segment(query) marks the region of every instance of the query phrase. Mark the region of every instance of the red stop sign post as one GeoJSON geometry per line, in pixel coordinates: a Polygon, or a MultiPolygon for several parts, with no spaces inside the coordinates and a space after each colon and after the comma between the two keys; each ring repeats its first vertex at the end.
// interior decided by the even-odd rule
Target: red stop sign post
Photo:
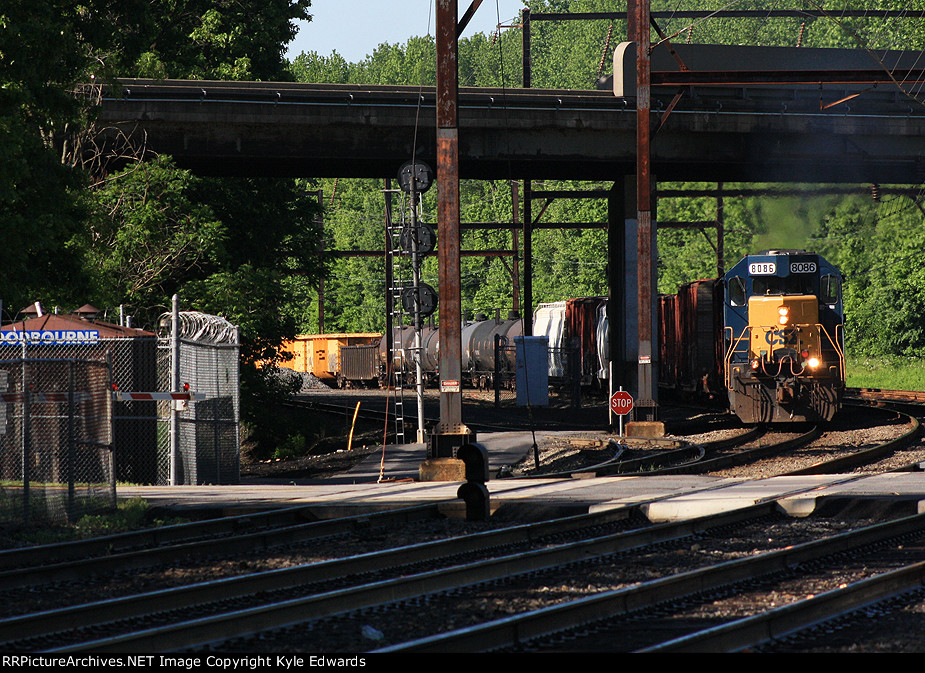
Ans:
{"type": "Polygon", "coordinates": [[[634,404],[632,396],[626,391],[620,390],[613,393],[610,399],[610,405],[611,411],[619,416],[619,433],[622,438],[623,435],[623,417],[632,411],[634,404]]]}
{"type": "Polygon", "coordinates": [[[633,408],[634,404],[632,396],[627,391],[617,391],[611,396],[610,403],[611,408],[614,413],[622,416],[628,414],[633,408]]]}

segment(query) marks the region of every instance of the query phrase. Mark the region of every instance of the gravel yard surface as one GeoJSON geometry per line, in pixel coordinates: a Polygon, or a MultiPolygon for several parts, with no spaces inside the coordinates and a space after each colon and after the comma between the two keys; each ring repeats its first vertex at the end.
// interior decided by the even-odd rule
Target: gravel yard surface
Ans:
{"type": "MultiPolygon", "coordinates": [[[[450,596],[428,598],[373,613],[347,615],[226,645],[230,652],[359,652],[471,624],[627,586],[653,578],[760,553],[837,533],[873,521],[856,516],[888,516],[870,512],[845,518],[835,515],[796,520],[781,517],[633,554],[623,554],[603,562],[535,575],[450,596]]],[[[46,587],[7,593],[0,617],[248,573],[286,567],[500,527],[512,522],[444,520],[409,524],[394,530],[367,530],[362,533],[230,557],[194,558],[168,567],[140,569],[46,587]]],[[[925,649],[922,627],[925,622],[925,600],[921,593],[861,615],[859,625],[838,629],[830,636],[809,636],[779,645],[783,652],[919,652],[925,649]]],[[[898,421],[875,420],[874,412],[862,410],[842,415],[808,446],[786,455],[712,474],[725,477],[762,478],[804,467],[837,453],[855,451],[901,435],[910,429],[898,421]]],[[[513,468],[514,474],[541,476],[601,462],[622,449],[624,457],[665,449],[665,442],[627,442],[604,429],[592,427],[552,439],[546,434],[539,448],[541,466],[537,470],[532,452],[513,468]]],[[[352,449],[330,437],[323,450],[297,459],[246,463],[241,476],[252,482],[285,478],[321,478],[339,474],[381,449],[381,434],[375,430],[355,434],[352,449]]],[[[844,563],[811,584],[783,579],[760,598],[771,608],[879,571],[876,563],[844,563]]],[[[925,444],[920,441],[858,471],[882,471],[925,462],[925,444]]],[[[693,607],[686,618],[701,622],[736,616],[745,609],[735,602],[718,598],[693,607]]],[[[704,443],[740,435],[746,430],[720,422],[709,432],[670,435],[666,440],[704,443]]],[[[647,644],[628,635],[625,642],[609,639],[609,651],[626,651],[647,644]]],[[[697,411],[680,414],[671,421],[699,418],[697,411]]],[[[599,410],[588,410],[588,418],[599,416],[599,410]]],[[[698,420],[715,417],[710,412],[698,420]]]]}

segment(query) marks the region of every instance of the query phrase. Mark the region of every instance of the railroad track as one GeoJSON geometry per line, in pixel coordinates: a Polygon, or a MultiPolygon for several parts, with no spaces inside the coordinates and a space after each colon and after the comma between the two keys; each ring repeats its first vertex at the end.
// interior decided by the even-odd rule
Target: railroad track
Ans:
{"type": "Polygon", "coordinates": [[[882,441],[870,441],[867,446],[844,446],[839,438],[840,429],[815,427],[802,434],[792,433],[791,437],[784,436],[767,444],[743,448],[732,448],[708,457],[690,471],[722,475],[732,468],[747,466],[747,470],[759,470],[762,475],[790,476],[820,474],[839,474],[866,467],[875,467],[878,462],[914,442],[919,437],[920,425],[918,419],[901,411],[887,407],[865,407],[852,412],[873,415],[872,421],[859,422],[859,428],[870,422],[875,427],[895,426],[899,428],[894,438],[882,441]]]}
{"type": "Polygon", "coordinates": [[[776,638],[786,637],[826,620],[837,619],[860,608],[921,587],[925,578],[925,566],[919,561],[925,548],[925,515],[916,515],[757,555],[708,566],[571,601],[383,648],[379,652],[461,652],[494,650],[613,651],[678,652],[734,651],[756,647],[776,638]],[[813,594],[808,598],[768,609],[788,594],[813,594]],[[845,554],[852,554],[851,562],[846,563],[845,554]]]}
{"type": "Polygon", "coordinates": [[[599,532],[599,527],[626,522],[629,511],[614,511],[509,528],[451,540],[415,545],[290,569],[255,574],[18,617],[0,621],[0,640],[5,650],[94,651],[158,651],[193,648],[233,638],[362,610],[441,592],[452,592],[487,582],[505,581],[528,572],[549,572],[630,549],[686,539],[705,529],[720,529],[769,516],[774,508],[770,506],[688,522],[673,523],[588,537],[588,531],[599,532]],[[582,539],[555,543],[555,537],[576,534],[582,539]],[[293,589],[301,595],[279,595],[281,589],[293,589]],[[478,554],[481,558],[460,562],[460,558],[478,554]],[[83,625],[80,632],[72,630],[75,623],[83,625]],[[139,623],[150,627],[138,630],[139,623]],[[347,586],[335,588],[343,580],[347,586]]]}
{"type": "Polygon", "coordinates": [[[890,401],[903,402],[908,402],[920,404],[925,404],[925,392],[892,390],[869,388],[848,388],[846,391],[846,397],[877,402],[886,402],[890,401]]]}
{"type": "Polygon", "coordinates": [[[76,581],[90,583],[93,577],[105,577],[138,569],[162,567],[196,558],[215,560],[287,546],[297,546],[328,538],[335,538],[422,521],[432,521],[443,518],[435,505],[426,505],[378,513],[320,521],[305,521],[312,516],[308,507],[294,507],[247,515],[228,517],[162,527],[84,540],[0,551],[0,591],[11,591],[25,587],[50,586],[76,581]]]}
{"type": "MultiPolygon", "coordinates": [[[[444,595],[460,595],[465,600],[498,605],[516,595],[514,613],[531,613],[533,603],[560,600],[569,593],[624,591],[607,583],[643,584],[654,580],[644,575],[657,568],[675,568],[676,574],[689,572],[673,566],[677,557],[707,553],[713,566],[717,555],[735,556],[738,552],[719,544],[734,531],[749,540],[769,540],[752,551],[776,552],[801,537],[819,538],[818,529],[768,539],[766,519],[776,516],[773,502],[748,510],[697,521],[621,530],[633,514],[629,508],[591,517],[579,517],[488,532],[451,541],[409,546],[353,558],[305,564],[292,569],[246,573],[213,581],[9,617],[0,622],[0,641],[8,651],[159,651],[216,646],[259,652],[267,648],[349,652],[374,648],[377,641],[356,636],[371,610],[384,610],[381,624],[399,624],[402,614],[415,614],[418,627],[434,622],[447,631],[478,612],[465,607],[449,608],[454,616],[447,620],[445,608],[437,608],[433,618],[424,617],[429,605],[442,603],[444,595]],[[571,577],[599,567],[636,568],[643,576],[620,575],[601,583],[588,580],[578,589],[556,589],[557,577],[571,577]],[[501,599],[485,597],[483,586],[501,586],[501,599]],[[311,634],[303,644],[292,640],[292,633],[311,634]],[[73,632],[75,622],[89,630],[73,632]],[[402,600],[403,607],[389,607],[402,600]]],[[[295,507],[273,523],[262,514],[214,523],[223,530],[203,533],[196,525],[88,543],[99,556],[144,553],[144,547],[163,544],[145,535],[171,539],[175,548],[203,544],[202,549],[232,549],[238,537],[257,540],[270,529],[301,529],[315,524],[295,522],[306,514],[295,507]]],[[[52,569],[53,564],[38,574],[54,579],[51,591],[59,596],[62,577],[83,577],[81,570],[52,569]]],[[[79,566],[88,562],[75,557],[87,554],[61,545],[56,550],[79,566]]],[[[364,530],[375,526],[370,517],[360,517],[347,528],[364,530]]],[[[0,568],[22,564],[0,553],[0,568]]],[[[120,572],[118,557],[107,572],[120,572]]],[[[260,542],[256,548],[268,549],[277,543],[260,542]]],[[[299,539],[313,539],[311,534],[299,533],[299,539]]],[[[189,551],[173,552],[175,558],[189,551]]],[[[498,606],[488,610],[497,616],[498,606]]]]}
{"type": "MultiPolygon", "coordinates": [[[[601,527],[625,526],[632,510],[620,510],[521,526],[282,570],[259,573],[22,616],[0,621],[0,640],[7,651],[99,651],[130,652],[219,647],[261,652],[266,646],[309,651],[318,650],[354,651],[370,644],[338,633],[338,628],[370,610],[384,610],[383,623],[400,622],[403,615],[414,614],[416,626],[446,623],[443,596],[462,596],[464,600],[489,601],[489,613],[495,614],[489,599],[479,598],[482,587],[498,585],[502,601],[519,592],[542,596],[530,600],[548,600],[548,579],[566,575],[584,593],[604,567],[618,579],[604,579],[603,593],[615,581],[627,584],[649,580],[653,568],[677,569],[678,557],[690,555],[697,564],[705,553],[710,565],[715,565],[715,554],[737,555],[734,544],[727,548],[729,537],[765,540],[772,551],[799,539],[818,538],[820,529],[775,534],[774,539],[765,538],[769,519],[787,529],[801,524],[778,513],[774,503],[700,519],[599,534],[601,527]],[[293,632],[308,634],[309,641],[284,647],[293,632]],[[626,575],[629,567],[639,576],[626,575]],[[74,632],[75,622],[85,627],[74,632]]],[[[448,608],[458,618],[469,609],[448,608]]],[[[915,530],[925,525],[918,520],[915,530]]]]}
{"type": "MultiPolygon", "coordinates": [[[[322,616],[360,601],[371,602],[384,593],[394,596],[396,591],[418,592],[417,578],[392,581],[383,590],[379,581],[367,588],[362,581],[347,578],[364,578],[368,584],[371,575],[395,569],[392,574],[400,577],[421,564],[446,565],[459,558],[478,554],[491,556],[499,549],[545,544],[555,538],[600,532],[601,527],[622,527],[631,513],[625,511],[612,511],[597,514],[506,528],[497,531],[413,545],[297,567],[250,574],[153,592],[13,617],[0,621],[0,640],[7,649],[30,649],[38,645],[44,648],[78,623],[99,633],[99,629],[115,620],[164,619],[163,613],[182,608],[181,621],[193,610],[219,612],[210,622],[219,622],[221,633],[233,633],[235,627],[220,613],[236,598],[247,604],[257,594],[274,592],[269,605],[252,608],[259,613],[286,614],[286,604],[297,601],[299,614],[322,616]],[[282,599],[278,592],[292,589],[303,597],[282,599]],[[333,591],[333,596],[326,596],[340,583],[359,586],[333,591]],[[222,608],[210,609],[204,606],[220,602],[222,608]],[[315,592],[305,590],[314,586],[315,592]]],[[[179,636],[159,634],[152,645],[159,649],[178,646],[172,639],[179,636]]],[[[109,638],[120,647],[137,645],[142,635],[109,638]]],[[[253,629],[252,614],[242,618],[243,629],[253,629]]],[[[173,631],[183,634],[188,627],[181,626],[173,631]]],[[[92,649],[104,646],[94,642],[92,649]]]]}
{"type": "MultiPolygon", "coordinates": [[[[604,450],[587,452],[595,457],[590,464],[575,465],[559,471],[534,470],[513,478],[553,478],[685,474],[720,474],[724,471],[739,467],[746,471],[763,461],[762,475],[773,476],[840,473],[876,462],[914,441],[919,434],[919,421],[914,417],[891,408],[865,407],[861,410],[866,419],[858,427],[868,423],[875,425],[896,425],[901,427],[897,437],[889,441],[872,442],[865,447],[820,446],[820,442],[837,443],[838,431],[817,426],[799,429],[742,428],[738,434],[723,439],[687,441],[683,438],[639,440],[625,439],[598,440],[595,444],[604,450]]],[[[698,435],[698,427],[689,428],[690,435],[698,435]]],[[[553,463],[558,457],[553,454],[545,459],[553,463]]],[[[562,457],[568,453],[563,448],[562,457]]]]}
{"type": "MultiPolygon", "coordinates": [[[[545,416],[555,415],[555,418],[538,418],[530,415],[525,408],[511,408],[495,409],[493,402],[476,399],[466,399],[467,416],[466,425],[474,430],[486,432],[535,429],[586,429],[607,430],[604,402],[600,403],[596,421],[588,421],[588,406],[577,410],[571,408],[551,407],[544,409],[545,416]]],[[[385,391],[353,391],[332,391],[328,394],[302,396],[286,402],[286,406],[345,416],[353,414],[357,401],[361,402],[357,419],[382,424],[394,418],[393,401],[385,391]],[[340,401],[329,401],[324,398],[335,399],[340,401]],[[344,400],[349,398],[351,403],[347,404],[344,400]]],[[[439,398],[434,396],[434,391],[428,389],[425,393],[425,426],[432,427],[439,423],[439,398]]],[[[404,404],[406,409],[414,406],[414,395],[405,392],[404,404]]],[[[416,422],[416,412],[405,418],[405,423],[416,422]]]]}

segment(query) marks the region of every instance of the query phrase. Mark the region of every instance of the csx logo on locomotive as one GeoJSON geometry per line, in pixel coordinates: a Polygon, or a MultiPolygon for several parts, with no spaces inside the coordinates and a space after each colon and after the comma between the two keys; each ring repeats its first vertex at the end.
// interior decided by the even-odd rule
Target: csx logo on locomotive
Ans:
{"type": "Polygon", "coordinates": [[[793,346],[797,345],[799,336],[798,332],[794,329],[788,329],[786,330],[768,330],[765,334],[765,339],[768,345],[773,346],[793,346]]]}

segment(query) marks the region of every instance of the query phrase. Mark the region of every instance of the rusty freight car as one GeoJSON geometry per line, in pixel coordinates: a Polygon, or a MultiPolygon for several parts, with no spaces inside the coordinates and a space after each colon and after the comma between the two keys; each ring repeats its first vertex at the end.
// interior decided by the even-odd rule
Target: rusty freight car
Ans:
{"type": "Polygon", "coordinates": [[[379,344],[382,335],[377,333],[334,333],[332,334],[306,335],[297,336],[293,341],[284,342],[281,350],[294,356],[284,364],[295,371],[310,373],[333,387],[343,388],[348,384],[372,384],[378,381],[380,369],[379,344]]]}

